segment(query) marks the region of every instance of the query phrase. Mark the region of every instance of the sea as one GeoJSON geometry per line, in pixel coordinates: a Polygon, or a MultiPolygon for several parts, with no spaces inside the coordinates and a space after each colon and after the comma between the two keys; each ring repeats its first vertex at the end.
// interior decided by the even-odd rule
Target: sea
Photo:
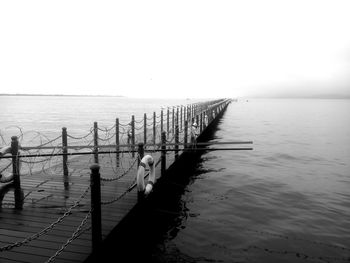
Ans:
{"type": "MultiPolygon", "coordinates": [[[[332,99],[239,99],[230,104],[212,134],[211,142],[252,141],[253,150],[247,151],[208,150],[197,156],[189,166],[185,166],[176,171],[181,180],[170,180],[172,197],[152,206],[147,218],[143,218],[145,232],[133,233],[135,255],[140,251],[147,262],[338,262],[350,262],[350,100],[332,99]],[[144,241],[147,249],[141,249],[144,241]]],[[[0,96],[0,132],[2,145],[8,143],[11,136],[35,131],[44,134],[49,138],[56,136],[64,126],[73,134],[84,134],[91,128],[94,121],[98,121],[100,126],[111,127],[117,118],[127,122],[132,114],[137,119],[141,119],[144,113],[159,112],[169,106],[185,105],[199,100],[134,99],[118,97],[10,96],[0,96]]],[[[107,252],[112,258],[110,262],[117,262],[118,247],[107,252]]],[[[233,147],[229,145],[213,145],[208,148],[233,147]]],[[[118,236],[113,236],[108,247],[112,247],[118,236]]]]}

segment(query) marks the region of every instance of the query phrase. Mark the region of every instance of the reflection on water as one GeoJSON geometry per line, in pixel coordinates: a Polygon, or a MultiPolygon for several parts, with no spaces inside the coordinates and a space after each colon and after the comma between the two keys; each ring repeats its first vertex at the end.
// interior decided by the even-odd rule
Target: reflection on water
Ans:
{"type": "Polygon", "coordinates": [[[184,220],[176,237],[167,239],[158,245],[153,257],[158,262],[170,262],[174,259],[179,262],[350,262],[350,232],[349,195],[350,180],[348,171],[350,170],[350,125],[345,120],[350,108],[350,101],[298,101],[265,100],[246,103],[231,104],[215,134],[216,140],[222,141],[239,140],[254,140],[254,152],[209,152],[202,156],[201,169],[209,172],[196,176],[202,180],[196,180],[188,186],[181,200],[185,201],[189,213],[195,215],[184,220]],[[209,171],[219,167],[222,169],[209,171]]]}
{"type": "Polygon", "coordinates": [[[230,105],[212,139],[221,141],[240,140],[254,140],[254,151],[245,152],[217,151],[203,153],[173,173],[171,177],[163,181],[150,203],[130,221],[132,231],[123,236],[120,232],[114,236],[111,243],[116,251],[107,250],[112,254],[117,252],[116,247],[123,246],[117,254],[124,252],[128,262],[136,261],[169,262],[253,262],[350,262],[350,176],[350,129],[345,112],[350,112],[350,101],[311,101],[312,107],[305,101],[257,101],[251,100],[250,103],[234,103],[230,105]]]}
{"type": "MultiPolygon", "coordinates": [[[[208,172],[200,166],[203,161],[200,154],[192,154],[190,159],[183,160],[180,166],[170,171],[166,177],[158,180],[154,191],[142,206],[129,215],[126,220],[112,234],[104,244],[102,251],[98,257],[103,256],[105,262],[115,262],[116,256],[124,262],[139,262],[143,261],[148,262],[163,262],[162,255],[162,243],[166,240],[173,240],[183,228],[187,219],[198,215],[189,210],[187,206],[191,201],[183,198],[188,190],[186,188],[206,172],[208,172]]],[[[179,254],[177,250],[176,253],[168,258],[164,262],[179,262],[179,254]]]]}

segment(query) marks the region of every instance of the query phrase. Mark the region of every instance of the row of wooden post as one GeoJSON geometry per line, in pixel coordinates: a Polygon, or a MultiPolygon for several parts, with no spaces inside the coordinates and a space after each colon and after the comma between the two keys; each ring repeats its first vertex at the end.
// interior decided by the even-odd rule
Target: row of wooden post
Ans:
{"type": "MultiPolygon", "coordinates": [[[[204,116],[207,115],[208,119],[207,126],[219,112],[227,105],[226,101],[219,101],[214,101],[214,107],[209,104],[195,104],[185,107],[180,106],[180,117],[178,106],[175,114],[175,108],[172,109],[172,129],[175,139],[175,160],[179,155],[179,129],[184,128],[184,148],[187,148],[189,124],[195,120],[199,126],[201,133],[204,128],[204,116]],[[215,116],[210,113],[215,111],[215,116]]],[[[98,247],[102,240],[101,229],[101,197],[99,163],[98,125],[96,121],[94,124],[94,143],[93,152],[95,164],[90,167],[91,171],[91,197],[92,219],[92,241],[94,250],[98,247]]],[[[11,139],[12,169],[14,177],[15,195],[15,208],[21,209],[23,205],[23,193],[21,189],[20,174],[20,158],[18,138],[14,135],[11,139]]],[[[164,122],[163,111],[162,109],[160,119],[161,139],[161,174],[164,175],[166,168],[166,149],[167,137],[170,133],[170,112],[168,108],[167,113],[166,131],[164,131],[164,122]]],[[[66,178],[69,174],[68,167],[68,141],[67,128],[63,127],[62,132],[63,173],[66,178]]],[[[119,162],[120,138],[119,121],[117,117],[115,126],[116,140],[116,151],[117,165],[119,162]]],[[[133,158],[135,153],[135,118],[132,114],[131,127],[131,138],[130,142],[133,158]]],[[[142,146],[139,144],[139,155],[143,157],[144,149],[144,144],[147,144],[147,117],[145,113],[144,118],[144,140],[142,146]]],[[[153,112],[153,143],[156,144],[156,114],[153,112]]],[[[68,187],[68,180],[65,180],[65,187],[68,187]]]]}
{"type": "MultiPolygon", "coordinates": [[[[179,157],[178,156],[179,132],[184,126],[184,144],[187,144],[188,136],[188,125],[194,118],[199,125],[201,133],[203,129],[203,119],[204,113],[208,116],[210,121],[212,120],[212,116],[208,111],[222,111],[223,103],[219,104],[220,100],[213,102],[217,104],[214,109],[209,103],[199,104],[193,104],[186,107],[180,106],[180,119],[179,116],[179,108],[178,106],[175,114],[175,108],[172,109],[172,128],[174,133],[176,146],[175,147],[175,158],[179,157]]],[[[14,185],[20,190],[20,164],[19,145],[17,136],[13,136],[11,139],[12,167],[14,178],[14,185]]],[[[68,177],[69,173],[68,166],[68,142],[67,127],[62,127],[62,133],[63,173],[64,177],[68,177]]],[[[97,122],[94,122],[93,135],[94,139],[93,154],[95,163],[99,163],[98,152],[99,147],[98,142],[98,126],[97,122]]],[[[120,157],[119,153],[120,147],[120,137],[119,120],[117,117],[115,128],[116,140],[115,138],[116,148],[116,162],[119,167],[120,157]]],[[[132,114],[131,125],[131,138],[130,142],[133,158],[135,154],[135,118],[132,114]]],[[[154,111],[153,116],[153,144],[156,144],[156,114],[154,111]]],[[[170,111],[168,107],[167,112],[167,119],[166,124],[167,128],[165,136],[169,136],[170,132],[170,111]]],[[[147,117],[144,113],[144,144],[147,144],[147,117]]],[[[163,141],[164,123],[163,109],[161,113],[160,127],[162,138],[163,141]]],[[[64,180],[65,187],[69,187],[68,180],[64,180]]],[[[16,198],[16,200],[19,200],[18,194],[16,198]]]]}
{"type": "MultiPolygon", "coordinates": [[[[175,111],[173,107],[172,112],[172,124],[173,130],[175,134],[175,140],[178,144],[179,137],[178,133],[178,129],[182,130],[183,125],[185,133],[184,138],[187,142],[188,125],[188,121],[194,119],[199,126],[200,132],[204,129],[203,119],[206,114],[210,123],[212,118],[212,114],[210,114],[210,107],[208,110],[208,103],[202,104],[194,104],[186,107],[180,106],[180,124],[179,121],[179,109],[177,106],[176,117],[176,123],[175,120],[175,111]],[[187,128],[185,124],[187,120],[187,128]],[[202,114],[205,112],[205,115],[202,114]],[[200,112],[200,114],[196,113],[200,112]]],[[[120,158],[119,152],[120,148],[120,139],[119,118],[116,118],[115,132],[116,136],[116,160],[117,166],[119,166],[120,158]]],[[[130,126],[131,130],[131,137],[128,143],[132,145],[131,149],[133,158],[135,155],[135,117],[136,116],[132,115],[130,126]]],[[[94,121],[94,146],[93,150],[94,156],[94,162],[98,164],[98,123],[94,121]]],[[[63,154],[68,154],[68,149],[67,128],[63,126],[62,131],[62,150],[63,154]]],[[[63,175],[68,176],[68,155],[63,155],[63,175]]],[[[153,116],[153,144],[156,144],[156,114],[154,111],[153,116]]],[[[145,112],[144,117],[144,144],[147,144],[147,116],[145,112]]],[[[167,112],[167,120],[166,124],[168,137],[170,133],[170,112],[168,107],[167,112]]],[[[163,117],[163,109],[161,112],[160,128],[161,134],[164,130],[163,117]]],[[[67,181],[64,185],[68,186],[67,181]]],[[[213,101],[217,103],[219,101],[213,101]]]]}
{"type": "MultiPolygon", "coordinates": [[[[222,104],[217,105],[217,108],[211,108],[209,103],[204,103],[200,104],[193,104],[186,107],[180,106],[180,119],[179,116],[179,107],[177,107],[176,114],[176,122],[175,119],[175,108],[172,109],[172,125],[176,143],[179,144],[179,129],[181,130],[184,125],[184,143],[187,143],[189,120],[195,119],[200,128],[200,133],[204,129],[203,124],[204,112],[208,116],[209,122],[212,120],[212,116],[208,111],[221,111],[222,107],[222,104]]],[[[12,152],[14,181],[15,185],[20,186],[20,180],[19,176],[20,172],[19,146],[17,137],[13,136],[11,139],[11,148],[12,152]]],[[[63,126],[62,132],[63,174],[66,178],[69,174],[68,165],[68,141],[67,128],[63,126]]],[[[99,145],[98,144],[98,126],[97,122],[94,122],[93,134],[94,140],[93,155],[94,153],[94,163],[99,163],[98,157],[99,153],[98,152],[99,145]]],[[[120,147],[120,138],[119,119],[116,117],[115,134],[116,134],[115,145],[117,154],[116,155],[117,165],[119,165],[120,157],[119,153],[120,147]]],[[[133,157],[135,154],[135,118],[133,114],[132,116],[130,125],[131,129],[131,140],[127,142],[130,143],[133,157]]],[[[154,111],[153,116],[153,144],[156,144],[156,114],[154,111]]],[[[144,113],[144,144],[147,144],[147,117],[144,113]]],[[[166,123],[167,129],[166,133],[169,137],[170,129],[170,112],[168,107],[167,112],[167,121],[166,123]]],[[[161,112],[160,129],[161,135],[164,130],[164,123],[163,110],[161,112]]],[[[68,187],[67,180],[64,185],[68,187]]],[[[179,152],[174,152],[177,157],[179,152]]],[[[213,102],[218,103],[221,101],[219,100],[213,102]]]]}
{"type": "MultiPolygon", "coordinates": [[[[100,245],[102,241],[102,230],[101,207],[101,202],[100,167],[97,162],[90,166],[91,171],[91,175],[90,179],[91,183],[91,208],[92,214],[91,218],[92,222],[92,241],[93,251],[97,250],[100,245]]],[[[167,131],[163,131],[163,111],[161,114],[161,156],[160,160],[161,168],[161,176],[165,175],[166,169],[166,158],[167,150],[166,146],[167,142],[167,136],[169,129],[167,131]]],[[[179,127],[178,123],[173,122],[175,133],[175,145],[174,149],[175,155],[175,160],[179,157],[179,127]]],[[[144,141],[138,144],[138,166],[143,156],[145,151],[144,147],[147,142],[145,138],[144,141]]],[[[188,117],[187,120],[184,116],[184,149],[188,147],[188,117]]],[[[200,114],[195,116],[197,123],[199,122],[200,132],[202,132],[205,127],[203,126],[204,122],[204,115],[202,111],[200,114]]],[[[219,104],[215,110],[221,111],[228,104],[219,104]]],[[[147,117],[145,113],[144,118],[144,127],[147,128],[147,117]]],[[[197,111],[197,106],[193,107],[194,115],[197,111]]],[[[132,147],[135,147],[135,140],[133,136],[132,142],[133,142],[132,147]]],[[[144,138],[148,137],[147,136],[146,131],[144,131],[144,138]]],[[[134,123],[134,116],[132,116],[132,123],[134,123]]],[[[211,118],[207,124],[208,125],[213,119],[211,118]]],[[[155,115],[154,113],[153,118],[155,124],[155,115]]],[[[207,110],[204,114],[210,114],[207,110]]],[[[167,127],[169,127],[169,120],[167,122],[167,127]]],[[[118,118],[117,120],[117,124],[119,124],[118,118]]],[[[169,116],[169,109],[167,115],[169,116]]],[[[177,114],[177,120],[179,119],[177,114]]],[[[116,128],[119,126],[116,124],[116,128]]],[[[95,127],[97,128],[97,123],[95,127]]],[[[134,128],[134,125],[131,126],[134,128]]],[[[119,138],[117,141],[119,142],[119,138]]],[[[95,145],[97,145],[97,141],[95,145]]],[[[133,133],[134,137],[134,130],[133,133]]]]}

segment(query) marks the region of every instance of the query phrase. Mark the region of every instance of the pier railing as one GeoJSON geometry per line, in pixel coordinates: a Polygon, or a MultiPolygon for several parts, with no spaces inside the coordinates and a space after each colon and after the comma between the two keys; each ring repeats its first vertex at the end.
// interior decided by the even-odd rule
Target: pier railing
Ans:
{"type": "MultiPolygon", "coordinates": [[[[122,124],[117,117],[114,125],[109,128],[100,128],[96,121],[88,134],[78,137],[71,135],[66,127],[62,128],[61,135],[53,139],[49,139],[38,134],[40,144],[36,146],[22,146],[19,142],[23,134],[19,136],[12,136],[10,146],[4,147],[0,153],[0,162],[6,162],[0,171],[2,181],[11,180],[14,190],[14,203],[3,203],[6,192],[0,193],[0,206],[13,206],[17,209],[23,209],[24,200],[26,197],[21,189],[21,176],[40,174],[44,176],[62,175],[65,189],[69,189],[69,177],[75,175],[90,174],[90,183],[72,205],[54,222],[39,232],[20,241],[0,247],[0,253],[25,244],[46,234],[67,217],[78,207],[90,203],[91,207],[72,235],[53,256],[46,261],[51,262],[72,242],[84,232],[91,229],[92,235],[92,246],[95,250],[102,241],[101,222],[101,206],[115,203],[136,187],[136,178],[130,182],[123,192],[109,200],[101,200],[101,182],[106,183],[119,180],[136,169],[139,162],[146,151],[155,156],[156,166],[160,165],[160,176],[165,173],[167,166],[167,158],[171,157],[172,161],[176,161],[181,153],[196,150],[193,145],[203,146],[208,144],[196,142],[196,136],[202,134],[223,111],[232,100],[226,99],[212,101],[164,109],[157,115],[155,111],[150,117],[145,113],[142,120],[135,120],[135,116],[131,116],[130,122],[122,124]],[[100,166],[108,163],[113,172],[113,177],[103,177],[100,173],[100,166]],[[195,122],[198,126],[197,131],[193,131],[191,127],[195,122]],[[90,218],[91,216],[91,226],[87,226],[90,218]],[[90,191],[90,201],[86,200],[90,191]],[[81,165],[82,161],[85,165],[81,165]]],[[[224,148],[223,150],[249,150],[252,148],[224,148]]],[[[249,144],[253,142],[236,142],[236,144],[249,144]]]]}
{"type": "MultiPolygon", "coordinates": [[[[140,120],[135,120],[135,116],[131,116],[130,122],[122,124],[117,117],[115,123],[112,127],[106,128],[99,127],[96,121],[88,133],[82,136],[77,136],[70,134],[68,129],[63,126],[61,135],[51,139],[39,132],[34,132],[30,141],[24,142],[32,144],[37,143],[35,146],[28,146],[22,145],[25,137],[23,132],[20,128],[20,135],[12,138],[11,144],[17,145],[18,151],[22,153],[18,156],[21,160],[21,169],[24,174],[32,174],[40,171],[46,173],[50,172],[55,175],[61,173],[66,176],[70,173],[68,167],[68,157],[78,155],[93,154],[93,160],[88,161],[98,163],[98,156],[102,154],[111,153],[116,153],[117,167],[119,164],[120,154],[128,152],[134,157],[136,150],[136,145],[142,141],[147,149],[156,149],[160,147],[162,132],[166,131],[167,142],[175,142],[184,144],[190,141],[189,139],[191,126],[195,121],[198,125],[198,132],[201,133],[205,126],[210,124],[215,117],[230,100],[224,99],[209,102],[199,103],[183,106],[177,106],[163,110],[157,115],[155,111],[151,117],[144,114],[144,118],[140,120]],[[62,159],[52,158],[52,157],[62,156],[62,159]]],[[[1,168],[0,173],[6,172],[6,169],[10,170],[10,165],[8,161],[7,166],[1,168]]],[[[2,139],[2,144],[9,144],[5,140],[0,131],[0,143],[2,139]]],[[[13,157],[7,156],[0,156],[1,159],[10,159],[13,157]]]]}

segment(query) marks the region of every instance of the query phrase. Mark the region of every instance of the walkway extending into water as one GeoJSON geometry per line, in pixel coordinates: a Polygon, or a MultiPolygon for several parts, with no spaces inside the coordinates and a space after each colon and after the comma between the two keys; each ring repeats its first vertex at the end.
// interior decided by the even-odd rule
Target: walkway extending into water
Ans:
{"type": "Polygon", "coordinates": [[[84,262],[89,256],[138,202],[138,194],[135,181],[140,155],[149,154],[156,160],[156,178],[162,177],[169,167],[173,165],[183,152],[191,150],[190,125],[198,122],[200,136],[215,125],[231,101],[227,99],[213,101],[178,107],[156,114],[148,119],[145,113],[143,121],[136,121],[132,115],[130,123],[122,124],[116,118],[116,123],[111,129],[100,129],[96,122],[90,134],[78,138],[70,135],[64,127],[61,136],[52,140],[41,141],[40,145],[32,146],[18,145],[17,137],[13,137],[9,153],[2,155],[0,160],[5,166],[1,168],[2,179],[13,177],[10,183],[0,183],[0,262],[84,262]]]}

